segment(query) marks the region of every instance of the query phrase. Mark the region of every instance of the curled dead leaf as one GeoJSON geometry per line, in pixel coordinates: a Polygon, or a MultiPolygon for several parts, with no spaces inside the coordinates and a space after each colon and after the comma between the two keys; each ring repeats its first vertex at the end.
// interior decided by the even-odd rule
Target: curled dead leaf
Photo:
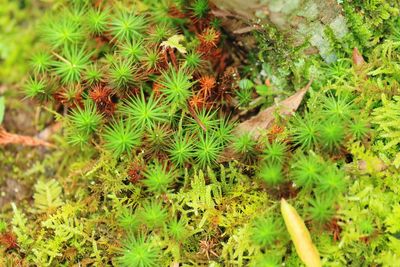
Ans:
{"type": "Polygon", "coordinates": [[[291,96],[279,103],[264,110],[260,112],[256,115],[245,121],[239,124],[234,130],[234,134],[238,136],[246,133],[250,133],[254,139],[258,139],[262,131],[268,129],[272,124],[274,120],[274,115],[276,111],[280,115],[291,115],[297,110],[301,103],[306,93],[312,84],[312,79],[306,86],[291,96]]]}
{"type": "MultiPolygon", "coordinates": [[[[275,119],[275,114],[284,115],[291,115],[297,110],[301,103],[306,93],[309,89],[312,83],[311,79],[306,86],[297,92],[293,95],[287,98],[279,103],[264,110],[260,112],[256,115],[247,120],[242,122],[235,128],[233,132],[235,136],[240,136],[244,134],[250,133],[253,139],[257,140],[263,132],[272,126],[275,119]]],[[[227,148],[220,157],[219,162],[223,162],[231,160],[236,159],[236,156],[232,148],[227,148]]]]}

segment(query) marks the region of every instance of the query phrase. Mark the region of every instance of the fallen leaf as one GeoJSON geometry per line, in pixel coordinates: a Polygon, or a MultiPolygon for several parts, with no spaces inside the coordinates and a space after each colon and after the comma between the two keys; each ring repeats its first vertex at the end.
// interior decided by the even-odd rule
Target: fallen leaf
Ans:
{"type": "Polygon", "coordinates": [[[184,36],[182,35],[173,35],[166,41],[164,41],[159,45],[165,49],[168,48],[177,49],[180,53],[184,54],[188,53],[187,52],[186,48],[180,43],[184,40],[184,36]]]}
{"type": "Polygon", "coordinates": [[[296,111],[300,105],[306,93],[311,85],[312,81],[311,79],[308,84],[303,88],[291,96],[279,103],[264,110],[260,112],[256,115],[245,121],[239,124],[234,130],[234,134],[238,136],[246,133],[250,133],[254,139],[258,139],[262,131],[268,129],[268,128],[274,120],[274,114],[276,110],[280,115],[289,115],[296,111]]]}
{"type": "Polygon", "coordinates": [[[2,127],[0,127],[0,145],[17,144],[27,146],[37,146],[54,147],[54,145],[45,141],[38,139],[33,137],[20,135],[9,133],[2,127]]]}
{"type": "Polygon", "coordinates": [[[299,257],[307,267],[320,267],[322,266],[319,253],[317,249],[313,243],[309,232],[304,222],[297,212],[295,208],[290,205],[285,199],[281,199],[281,212],[287,229],[294,244],[297,253],[299,257]]]}
{"type": "MultiPolygon", "coordinates": [[[[306,86],[291,96],[279,103],[264,110],[260,112],[256,115],[245,121],[241,123],[232,131],[235,136],[240,136],[249,132],[252,136],[256,141],[260,136],[262,131],[267,129],[272,126],[275,118],[274,114],[277,113],[281,115],[290,115],[294,113],[298,108],[303,100],[304,96],[312,84],[312,80],[310,80],[306,86]]],[[[230,161],[238,158],[232,148],[228,147],[222,152],[220,157],[218,161],[222,162],[230,161]]]]}
{"type": "Polygon", "coordinates": [[[352,56],[353,64],[356,66],[361,66],[365,64],[365,61],[363,57],[359,51],[357,47],[356,46],[353,50],[352,56]]]}

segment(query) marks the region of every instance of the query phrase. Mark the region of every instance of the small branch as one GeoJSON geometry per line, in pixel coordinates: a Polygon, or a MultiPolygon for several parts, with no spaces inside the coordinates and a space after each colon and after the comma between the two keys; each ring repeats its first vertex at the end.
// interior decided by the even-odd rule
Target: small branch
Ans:
{"type": "Polygon", "coordinates": [[[71,65],[71,63],[66,59],[60,55],[55,52],[52,52],[52,54],[62,61],[66,63],[71,65]]]}
{"type": "Polygon", "coordinates": [[[51,147],[55,147],[54,145],[45,141],[29,136],[20,135],[9,133],[2,127],[0,125],[0,145],[17,144],[25,146],[40,146],[51,147]]]}
{"type": "Polygon", "coordinates": [[[196,114],[194,110],[191,106],[192,105],[188,104],[189,110],[192,116],[202,129],[203,129],[206,133],[207,129],[204,125],[199,119],[196,114]]]}

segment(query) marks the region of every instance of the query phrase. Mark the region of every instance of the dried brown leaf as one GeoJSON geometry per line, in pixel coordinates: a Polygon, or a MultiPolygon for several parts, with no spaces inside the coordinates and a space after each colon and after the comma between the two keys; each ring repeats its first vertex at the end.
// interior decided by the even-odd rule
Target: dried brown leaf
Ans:
{"type": "Polygon", "coordinates": [[[356,46],[353,50],[352,58],[353,62],[354,65],[357,66],[361,66],[365,64],[365,61],[363,57],[359,51],[357,47],[356,46]]]}
{"type": "Polygon", "coordinates": [[[312,79],[306,86],[291,96],[276,105],[270,107],[262,111],[256,115],[245,121],[239,124],[234,130],[234,134],[239,136],[246,133],[251,133],[254,139],[258,139],[262,131],[267,129],[273,124],[271,124],[274,120],[274,115],[276,111],[280,115],[290,115],[297,110],[301,103],[312,82],[312,79]]]}
{"type": "MultiPolygon", "coordinates": [[[[245,121],[241,123],[235,128],[233,132],[235,136],[240,136],[244,134],[251,133],[254,140],[258,139],[263,131],[271,127],[275,118],[275,113],[282,115],[291,115],[297,110],[301,103],[306,93],[312,84],[312,80],[310,80],[306,86],[291,96],[279,103],[264,110],[260,112],[256,115],[245,121]]],[[[227,147],[223,152],[220,157],[219,162],[224,162],[236,159],[236,155],[232,148],[227,147]]]]}

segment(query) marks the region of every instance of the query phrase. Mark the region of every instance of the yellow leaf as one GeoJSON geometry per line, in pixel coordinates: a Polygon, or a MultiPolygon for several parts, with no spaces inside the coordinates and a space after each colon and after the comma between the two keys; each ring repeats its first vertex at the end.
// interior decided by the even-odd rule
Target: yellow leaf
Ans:
{"type": "Polygon", "coordinates": [[[168,48],[177,49],[180,53],[185,54],[187,53],[186,48],[180,43],[184,40],[184,36],[182,35],[173,35],[175,36],[171,36],[167,41],[163,41],[160,46],[164,48],[164,49],[168,48]]]}
{"type": "Polygon", "coordinates": [[[303,262],[307,267],[321,267],[322,265],[320,259],[319,253],[317,249],[313,243],[309,232],[304,223],[304,222],[295,209],[283,198],[281,201],[281,212],[285,222],[288,231],[295,246],[298,255],[303,262]]]}

